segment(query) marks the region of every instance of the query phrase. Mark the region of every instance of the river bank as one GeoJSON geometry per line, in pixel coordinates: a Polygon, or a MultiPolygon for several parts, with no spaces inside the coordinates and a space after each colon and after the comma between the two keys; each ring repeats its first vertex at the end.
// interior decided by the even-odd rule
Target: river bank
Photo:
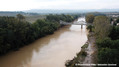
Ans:
{"type": "MultiPolygon", "coordinates": [[[[8,53],[4,56],[1,56],[0,59],[0,67],[57,67],[55,66],[60,67],[65,67],[65,61],[69,59],[72,59],[75,55],[77,53],[81,50],[81,46],[83,46],[87,40],[88,39],[87,37],[87,33],[86,26],[83,26],[82,30],[80,25],[68,25],[70,26],[65,26],[60,28],[53,33],[55,34],[48,35],[39,39],[32,43],[27,46],[25,46],[21,48],[17,51],[15,51],[8,53]]],[[[80,18],[76,21],[74,22],[81,21],[82,19],[82,18],[80,18]]],[[[84,17],[83,20],[84,18],[85,19],[84,17]]]]}
{"type": "MultiPolygon", "coordinates": [[[[94,32],[89,32],[88,37],[88,45],[89,45],[87,49],[86,47],[86,49],[87,57],[86,55],[84,62],[83,60],[83,64],[96,64],[97,62],[97,47],[95,43],[95,37],[94,32]]],[[[90,67],[92,67],[91,65],[90,67]]]]}
{"type": "MultiPolygon", "coordinates": [[[[94,32],[89,32],[87,38],[88,36],[88,39],[86,43],[81,47],[81,51],[75,55],[77,56],[75,57],[71,60],[66,61],[66,62],[65,66],[68,67],[76,67],[74,66],[79,67],[81,66],[82,67],[86,67],[85,65],[83,66],[79,65],[82,64],[96,64],[97,62],[97,46],[95,44],[95,39],[94,32]]],[[[88,67],[93,67],[91,66],[87,65],[89,66],[88,67]]]]}
{"type": "Polygon", "coordinates": [[[78,16],[76,15],[62,15],[64,14],[56,15],[58,14],[54,15],[55,14],[51,15],[46,15],[46,18],[42,19],[40,19],[40,18],[33,22],[34,23],[26,22],[28,21],[24,18],[26,17],[20,14],[19,13],[16,17],[14,16],[15,17],[1,16],[0,19],[0,56],[7,54],[9,52],[13,51],[17,51],[21,48],[32,43],[33,42],[38,39],[46,36],[49,35],[53,34],[60,26],[61,24],[60,25],[60,20],[67,22],[72,22],[76,19],[78,19],[78,16]],[[25,17],[21,19],[19,16],[25,17]]]}

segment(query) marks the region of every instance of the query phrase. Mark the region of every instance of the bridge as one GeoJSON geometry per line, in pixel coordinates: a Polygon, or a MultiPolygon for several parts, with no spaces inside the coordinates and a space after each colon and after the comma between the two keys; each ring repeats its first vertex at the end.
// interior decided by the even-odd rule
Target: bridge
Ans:
{"type": "Polygon", "coordinates": [[[61,20],[60,19],[60,24],[65,25],[81,25],[81,28],[83,28],[83,25],[93,25],[91,23],[87,23],[84,21],[78,21],[80,22],[75,21],[74,23],[65,22],[61,20]]]}

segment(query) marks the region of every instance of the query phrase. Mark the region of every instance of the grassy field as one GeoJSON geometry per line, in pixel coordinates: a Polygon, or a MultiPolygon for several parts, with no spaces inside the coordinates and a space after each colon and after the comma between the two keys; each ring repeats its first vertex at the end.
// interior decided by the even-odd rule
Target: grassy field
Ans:
{"type": "Polygon", "coordinates": [[[31,23],[35,22],[37,19],[43,19],[47,17],[44,15],[36,15],[34,16],[25,16],[26,21],[30,22],[31,23]]]}

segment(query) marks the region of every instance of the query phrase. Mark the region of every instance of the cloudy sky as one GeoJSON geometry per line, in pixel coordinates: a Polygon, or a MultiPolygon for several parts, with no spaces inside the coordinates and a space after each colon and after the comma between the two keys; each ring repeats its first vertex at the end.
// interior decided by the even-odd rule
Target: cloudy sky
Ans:
{"type": "Polygon", "coordinates": [[[119,8],[119,0],[0,0],[0,11],[20,11],[24,10],[37,9],[112,9],[119,8]]]}

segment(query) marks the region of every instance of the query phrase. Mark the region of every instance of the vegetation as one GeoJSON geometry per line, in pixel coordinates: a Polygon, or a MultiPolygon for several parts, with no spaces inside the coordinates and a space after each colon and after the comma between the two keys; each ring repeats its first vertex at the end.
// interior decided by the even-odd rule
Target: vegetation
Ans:
{"type": "Polygon", "coordinates": [[[81,50],[79,54],[79,55],[83,56],[87,56],[87,52],[85,50],[81,50]]]}
{"type": "Polygon", "coordinates": [[[119,64],[119,40],[114,40],[114,41],[109,38],[105,38],[100,41],[97,41],[96,43],[98,46],[99,50],[98,55],[98,60],[99,58],[98,62],[101,63],[110,63],[111,65],[111,63],[115,64],[119,64]]]}
{"type": "Polygon", "coordinates": [[[39,19],[45,19],[46,17],[46,15],[33,15],[31,16],[25,16],[25,20],[31,23],[32,23],[39,19]]]}
{"type": "Polygon", "coordinates": [[[119,39],[118,41],[119,37],[118,38],[119,35],[119,30],[118,32],[119,28],[118,26],[110,26],[110,22],[107,17],[103,16],[97,16],[96,18],[95,16],[94,22],[96,39],[96,43],[98,47],[98,63],[107,64],[119,64],[119,39]]]}
{"type": "MultiPolygon", "coordinates": [[[[18,13],[17,18],[13,17],[0,17],[0,55],[2,55],[12,50],[18,50],[19,48],[24,46],[32,42],[37,39],[46,35],[54,33],[54,31],[58,29],[60,26],[59,22],[58,21],[55,17],[57,16],[55,14],[53,18],[52,16],[54,15],[47,15],[49,16],[46,17],[49,17],[49,18],[45,19],[39,19],[33,23],[32,24],[24,20],[23,22],[24,17],[25,16],[23,16],[19,14],[18,13]],[[52,18],[53,19],[49,19],[50,17],[50,16],[52,17],[52,18]],[[55,20],[57,21],[54,21],[55,20]]],[[[73,17],[69,15],[68,15],[69,17],[68,18],[64,15],[62,15],[66,17],[64,19],[67,21],[71,21],[73,17]]],[[[62,19],[58,17],[57,19],[61,20],[62,19]]]]}
{"type": "Polygon", "coordinates": [[[93,23],[94,19],[95,16],[92,14],[87,14],[86,17],[86,22],[89,23],[93,23]]]}
{"type": "Polygon", "coordinates": [[[74,20],[78,18],[77,15],[72,16],[70,15],[63,15],[65,14],[57,15],[53,15],[51,14],[47,16],[46,19],[50,21],[55,21],[59,22],[60,20],[68,22],[72,22],[74,20]]]}
{"type": "Polygon", "coordinates": [[[117,49],[103,48],[99,51],[98,55],[100,60],[99,59],[99,63],[103,63],[107,64],[105,63],[110,64],[108,63],[113,64],[118,64],[119,60],[117,59],[119,59],[118,54],[119,56],[118,52],[119,52],[117,49]]]}
{"type": "Polygon", "coordinates": [[[110,22],[108,18],[105,16],[96,16],[93,23],[95,28],[95,33],[97,37],[98,38],[102,38],[106,37],[110,34],[111,28],[110,22]]]}
{"type": "Polygon", "coordinates": [[[93,25],[89,25],[88,27],[87,25],[87,28],[89,31],[90,32],[94,31],[92,29],[95,27],[93,25]]]}
{"type": "Polygon", "coordinates": [[[86,17],[86,22],[90,23],[94,23],[93,22],[96,16],[107,16],[103,13],[97,12],[90,12],[92,13],[87,13],[85,19],[86,17]]]}
{"type": "Polygon", "coordinates": [[[116,22],[119,23],[119,18],[117,18],[116,22]]]}
{"type": "Polygon", "coordinates": [[[112,31],[110,33],[109,38],[110,36],[112,40],[116,40],[119,39],[119,26],[113,26],[112,31]]]}
{"type": "MultiPolygon", "coordinates": [[[[113,19],[109,20],[109,18],[105,16],[95,16],[93,22],[94,27],[90,25],[86,28],[89,29],[91,32],[93,27],[94,28],[94,32],[96,39],[96,44],[98,47],[97,55],[96,55],[98,59],[98,63],[101,64],[99,63],[104,64],[117,64],[118,66],[119,62],[119,26],[115,25],[112,26],[110,23],[113,19]]],[[[75,59],[66,62],[66,67],[76,67],[75,64],[77,63],[81,63],[80,61],[82,60],[80,56],[86,56],[87,54],[84,50],[80,50],[82,51],[76,55],[78,56],[73,58],[75,59]]],[[[81,47],[83,49],[87,48],[87,44],[86,44],[81,47]]]]}
{"type": "Polygon", "coordinates": [[[17,14],[17,18],[20,20],[24,20],[25,18],[23,15],[19,14],[17,14]]]}
{"type": "Polygon", "coordinates": [[[86,48],[88,48],[88,43],[86,43],[81,47],[81,51],[78,53],[77,53],[76,57],[75,57],[71,60],[67,60],[65,64],[66,67],[80,67],[80,65],[76,65],[82,63],[87,55],[86,48]]]}
{"type": "Polygon", "coordinates": [[[84,44],[81,48],[85,49],[85,48],[89,47],[88,46],[87,42],[86,44],[84,44]]]}
{"type": "MultiPolygon", "coordinates": [[[[101,64],[117,64],[118,66],[119,62],[119,26],[115,25],[112,26],[110,23],[112,20],[113,22],[113,19],[109,20],[109,18],[105,16],[95,16],[93,22],[94,27],[90,25],[86,28],[89,29],[91,32],[93,27],[94,28],[94,32],[96,39],[96,44],[98,47],[97,55],[96,55],[98,59],[98,63],[101,64]]],[[[82,60],[80,56],[86,56],[87,54],[84,50],[80,50],[82,51],[76,55],[78,56],[73,58],[75,59],[66,62],[66,67],[78,67],[74,65],[77,63],[81,63],[80,61],[82,60]]],[[[83,49],[87,48],[87,44],[86,44],[81,47],[83,49]]]]}

